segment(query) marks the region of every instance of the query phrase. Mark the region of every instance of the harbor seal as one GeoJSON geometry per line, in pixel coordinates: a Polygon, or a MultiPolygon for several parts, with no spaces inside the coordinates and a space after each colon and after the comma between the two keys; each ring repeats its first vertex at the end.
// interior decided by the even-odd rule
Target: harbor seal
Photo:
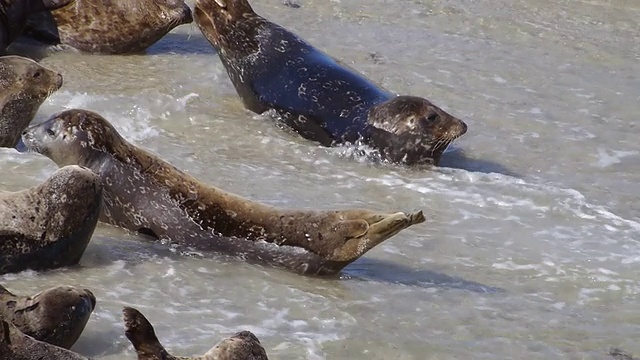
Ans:
{"type": "Polygon", "coordinates": [[[468,131],[465,123],[423,98],[412,96],[396,96],[306,42],[294,34],[256,14],[247,0],[195,0],[194,19],[203,34],[216,50],[237,92],[246,108],[256,113],[275,112],[277,120],[307,139],[316,141],[325,146],[360,143],[375,149],[382,160],[409,165],[424,164],[438,164],[443,153],[450,143],[468,131]]]}
{"type": "Polygon", "coordinates": [[[22,131],[29,125],[41,105],[50,95],[61,87],[63,80],[60,74],[44,67],[30,59],[18,56],[1,56],[0,61],[0,147],[13,147],[19,142],[22,131]]]}
{"type": "Polygon", "coordinates": [[[91,291],[70,286],[57,286],[43,291],[33,296],[16,296],[0,285],[0,317],[16,326],[22,332],[37,340],[68,349],[72,347],[80,336],[96,304],[96,299],[91,291]]]}
{"type": "Polygon", "coordinates": [[[106,54],[125,54],[142,52],[159,40],[174,28],[180,25],[191,23],[193,20],[190,8],[181,0],[75,0],[72,4],[53,11],[36,14],[30,17],[26,32],[30,36],[38,40],[53,44],[60,44],[71,47],[84,52],[106,54]]]}
{"type": "Polygon", "coordinates": [[[26,25],[29,15],[46,10],[53,10],[69,4],[72,0],[2,0],[0,3],[0,52],[12,43],[17,37],[21,35],[26,25]]]}
{"type": "Polygon", "coordinates": [[[150,323],[137,309],[129,307],[125,307],[123,311],[125,326],[125,335],[133,345],[138,355],[138,360],[156,360],[160,359],[171,360],[268,360],[267,354],[257,337],[249,331],[245,331],[239,332],[228,338],[222,340],[205,354],[201,356],[189,357],[176,357],[168,353],[158,340],[153,327],[150,323]]]}
{"type": "Polygon", "coordinates": [[[73,109],[56,114],[43,123],[28,128],[23,134],[22,138],[27,147],[48,157],[60,166],[76,164],[88,167],[98,174],[102,180],[105,190],[103,221],[194,249],[242,256],[246,259],[278,265],[303,273],[323,275],[334,274],[382,242],[408,227],[425,221],[422,212],[410,213],[387,213],[358,209],[330,211],[313,211],[280,209],[250,200],[203,183],[150,153],[131,144],[121,137],[109,122],[98,114],[90,111],[73,109]]]}
{"type": "Polygon", "coordinates": [[[0,274],[23,271],[27,269],[44,270],[73,265],[78,263],[96,227],[102,205],[102,186],[99,179],[91,170],[77,166],[67,166],[58,170],[39,186],[17,192],[0,192],[0,274]]]}
{"type": "Polygon", "coordinates": [[[0,315],[0,360],[32,360],[36,359],[57,360],[89,360],[89,359],[66,349],[37,340],[23,333],[15,326],[10,322],[4,319],[0,315]]]}

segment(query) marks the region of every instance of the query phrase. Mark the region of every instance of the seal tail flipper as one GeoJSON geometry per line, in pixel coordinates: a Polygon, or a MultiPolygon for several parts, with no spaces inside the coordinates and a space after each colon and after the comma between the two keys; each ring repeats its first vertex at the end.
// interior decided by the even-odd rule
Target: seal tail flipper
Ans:
{"type": "Polygon", "coordinates": [[[134,347],[138,355],[138,360],[149,360],[156,359],[171,360],[176,358],[169,354],[160,343],[156,335],[153,327],[150,323],[137,309],[129,307],[124,307],[123,312],[125,327],[125,334],[134,347]]]}
{"type": "MultiPolygon", "coordinates": [[[[402,212],[391,214],[386,214],[374,213],[368,214],[360,213],[361,221],[365,222],[369,225],[364,233],[356,236],[353,232],[351,237],[345,237],[345,241],[344,245],[336,249],[331,256],[331,260],[346,262],[352,262],[376,246],[410,226],[424,222],[425,218],[423,212],[419,212],[406,214],[402,212]]],[[[357,212],[347,217],[353,219],[357,212]]],[[[343,222],[346,223],[353,222],[354,220],[343,222]]]]}

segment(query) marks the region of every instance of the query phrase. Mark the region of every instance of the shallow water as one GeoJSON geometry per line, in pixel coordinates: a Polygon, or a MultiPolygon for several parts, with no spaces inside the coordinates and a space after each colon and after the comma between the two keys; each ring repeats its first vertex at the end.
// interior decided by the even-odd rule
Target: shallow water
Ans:
{"type": "MultiPolygon", "coordinates": [[[[38,274],[31,272],[2,276],[0,281],[16,293],[30,293],[60,283],[86,286],[97,294],[98,306],[74,350],[99,359],[134,359],[133,350],[123,334],[120,310],[125,305],[138,307],[154,325],[164,345],[178,355],[202,354],[220,339],[243,328],[256,332],[272,359],[513,359],[602,359],[611,345],[639,354],[640,294],[640,145],[638,141],[640,98],[640,4],[634,0],[483,0],[465,1],[379,0],[299,1],[300,9],[284,6],[282,0],[254,0],[254,8],[394,91],[424,96],[466,121],[470,129],[444,156],[442,169],[415,169],[373,164],[351,156],[348,149],[325,149],[278,129],[268,120],[245,111],[216,55],[195,26],[180,26],[143,56],[91,56],[57,51],[41,61],[65,75],[65,86],[40,109],[36,122],[61,109],[79,107],[99,111],[129,140],[152,151],[203,180],[239,194],[279,206],[320,209],[359,207],[393,211],[424,209],[428,222],[405,230],[344,270],[342,280],[306,278],[276,269],[212,259],[182,257],[118,229],[100,225],[79,267],[38,274]]],[[[0,160],[2,189],[15,190],[41,182],[57,168],[45,157],[2,150],[0,160]]]]}

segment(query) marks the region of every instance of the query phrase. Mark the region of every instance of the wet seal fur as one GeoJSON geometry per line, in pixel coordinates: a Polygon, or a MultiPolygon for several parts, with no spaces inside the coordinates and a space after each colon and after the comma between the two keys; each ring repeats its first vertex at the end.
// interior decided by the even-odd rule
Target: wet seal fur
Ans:
{"type": "Polygon", "coordinates": [[[33,119],[39,108],[49,95],[59,89],[62,85],[63,80],[60,74],[44,67],[30,59],[18,56],[1,56],[0,61],[0,147],[14,147],[19,142],[21,133],[33,119]]]}
{"type": "Polygon", "coordinates": [[[385,213],[359,209],[331,211],[316,211],[280,209],[256,202],[203,183],[150,153],[131,144],[121,137],[109,122],[96,113],[84,110],[68,110],[52,116],[49,120],[25,130],[23,140],[27,147],[48,157],[60,166],[77,164],[88,167],[100,176],[105,188],[105,205],[102,221],[162,239],[170,239],[173,243],[202,251],[212,251],[224,254],[243,256],[247,260],[264,262],[285,267],[301,273],[323,275],[334,274],[382,242],[408,227],[426,221],[422,213],[385,213]]]}
{"type": "Polygon", "coordinates": [[[77,264],[87,246],[97,224],[102,205],[102,188],[99,178],[90,170],[76,166],[67,166],[58,170],[43,183],[33,188],[17,192],[0,192],[0,274],[11,272],[19,272],[27,269],[38,270],[52,269],[77,264]]]}
{"type": "Polygon", "coordinates": [[[37,340],[23,333],[13,324],[0,316],[0,360],[26,360],[43,359],[50,360],[88,360],[88,358],[79,355],[69,350],[37,340]]]}
{"type": "Polygon", "coordinates": [[[0,53],[17,38],[21,35],[26,25],[29,15],[41,12],[45,10],[53,10],[68,4],[74,0],[0,0],[0,53]]]}
{"type": "Polygon", "coordinates": [[[466,133],[467,125],[424,98],[412,96],[396,96],[306,42],[294,34],[256,14],[247,0],[196,0],[194,19],[203,34],[218,52],[220,58],[237,92],[247,109],[260,114],[274,110],[279,120],[306,139],[316,141],[325,146],[333,146],[345,143],[363,143],[376,150],[384,161],[409,165],[422,164],[438,164],[442,154],[451,142],[466,133]]]}
{"type": "Polygon", "coordinates": [[[70,286],[59,286],[48,289],[32,296],[16,296],[0,285],[0,317],[16,326],[22,332],[37,340],[68,349],[72,347],[80,336],[92,312],[95,308],[96,299],[91,291],[70,286]]]}
{"type": "Polygon", "coordinates": [[[158,41],[174,28],[180,25],[191,23],[193,20],[190,8],[181,0],[76,0],[71,4],[54,11],[37,14],[30,17],[26,32],[33,38],[52,44],[61,44],[87,53],[118,54],[140,53],[158,41]]]}
{"type": "Polygon", "coordinates": [[[153,327],[147,319],[137,309],[129,307],[125,307],[123,311],[125,326],[125,335],[133,345],[138,355],[138,360],[252,360],[268,360],[267,354],[257,337],[252,333],[248,331],[239,332],[228,338],[221,341],[202,356],[188,357],[176,357],[168,353],[158,340],[153,327]]]}

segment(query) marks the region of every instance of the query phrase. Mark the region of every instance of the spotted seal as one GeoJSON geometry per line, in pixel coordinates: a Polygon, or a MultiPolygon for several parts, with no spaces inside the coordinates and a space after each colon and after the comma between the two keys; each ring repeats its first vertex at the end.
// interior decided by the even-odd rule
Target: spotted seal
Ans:
{"type": "Polygon", "coordinates": [[[53,10],[69,4],[72,0],[0,0],[0,52],[12,43],[16,38],[22,34],[23,30],[27,24],[27,20],[29,15],[47,10],[53,10]]]}
{"type": "Polygon", "coordinates": [[[56,10],[33,15],[29,20],[26,33],[39,40],[54,44],[62,44],[84,52],[107,54],[125,54],[142,52],[155,43],[177,26],[193,22],[190,8],[181,0],[75,0],[74,3],[56,10]]]}
{"type": "Polygon", "coordinates": [[[0,317],[12,323],[22,332],[40,341],[68,349],[72,347],[80,336],[96,304],[96,299],[91,291],[71,286],[58,286],[50,288],[32,296],[16,296],[0,284],[0,317]]]}
{"type": "Polygon", "coordinates": [[[36,359],[57,360],[87,360],[89,359],[71,351],[45,342],[39,341],[23,333],[13,324],[0,316],[0,360],[32,360],[36,359]]]}
{"type": "Polygon", "coordinates": [[[0,61],[0,147],[14,147],[19,141],[21,133],[30,123],[41,105],[48,97],[52,93],[61,87],[63,80],[60,74],[44,67],[30,59],[18,56],[1,56],[0,61]]]}
{"type": "Polygon", "coordinates": [[[159,341],[151,324],[137,309],[129,307],[125,307],[123,311],[125,326],[125,334],[135,348],[138,356],[138,360],[156,360],[160,359],[171,360],[268,360],[267,354],[257,337],[252,333],[248,331],[239,332],[228,338],[222,340],[205,354],[201,356],[189,357],[176,357],[169,354],[159,341]]]}
{"type": "Polygon", "coordinates": [[[421,164],[438,164],[442,154],[449,144],[468,130],[465,123],[423,98],[412,96],[397,96],[332,58],[289,31],[256,14],[247,0],[195,0],[194,19],[203,34],[216,50],[237,92],[246,108],[256,113],[275,112],[278,120],[305,138],[327,146],[349,143],[363,143],[376,150],[383,160],[410,165],[421,164]]]}
{"type": "Polygon", "coordinates": [[[77,264],[83,254],[97,224],[102,204],[102,187],[99,179],[91,170],[77,166],[67,166],[58,170],[40,185],[18,192],[0,192],[0,273],[17,272],[27,269],[40,270],[50,269],[77,264]]]}
{"type": "Polygon", "coordinates": [[[306,274],[334,274],[372,248],[406,228],[425,220],[422,212],[410,213],[385,213],[359,209],[331,211],[310,211],[281,209],[259,203],[205,184],[150,153],[131,144],[121,137],[109,122],[97,113],[74,109],[56,114],[46,121],[27,129],[23,134],[23,141],[32,150],[47,156],[60,166],[78,164],[90,168],[100,176],[105,187],[105,203],[103,221],[202,251],[208,251],[243,256],[247,259],[275,264],[306,274]]]}

